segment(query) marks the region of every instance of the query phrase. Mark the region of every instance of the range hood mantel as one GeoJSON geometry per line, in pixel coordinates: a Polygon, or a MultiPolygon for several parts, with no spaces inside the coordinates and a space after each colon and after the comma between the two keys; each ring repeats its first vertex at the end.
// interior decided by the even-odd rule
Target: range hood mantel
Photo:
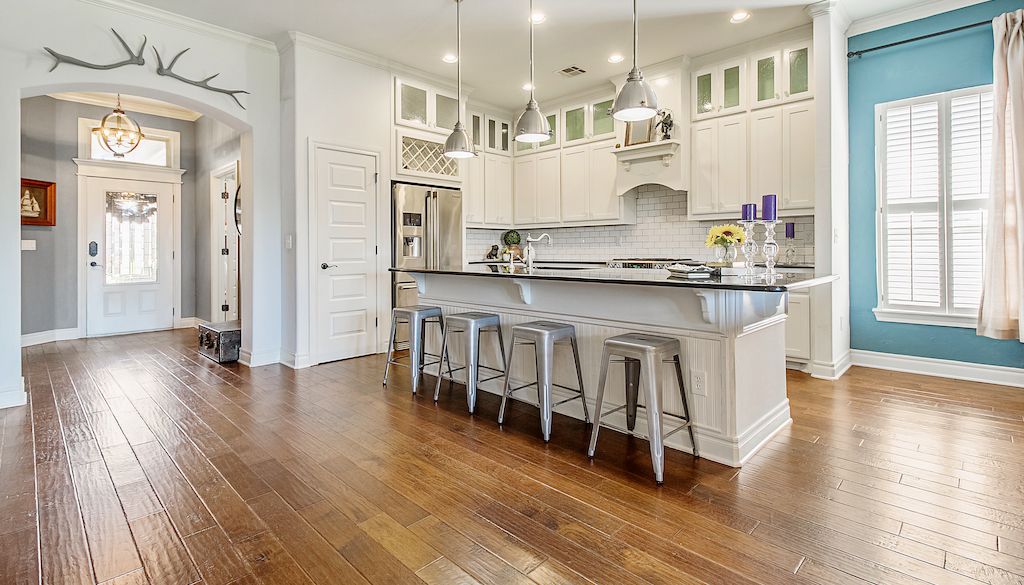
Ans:
{"type": "Polygon", "coordinates": [[[616,192],[621,196],[635,187],[647,184],[660,184],[674,190],[688,190],[689,170],[688,144],[678,140],[662,140],[650,143],[617,148],[613,152],[617,159],[616,192]]]}

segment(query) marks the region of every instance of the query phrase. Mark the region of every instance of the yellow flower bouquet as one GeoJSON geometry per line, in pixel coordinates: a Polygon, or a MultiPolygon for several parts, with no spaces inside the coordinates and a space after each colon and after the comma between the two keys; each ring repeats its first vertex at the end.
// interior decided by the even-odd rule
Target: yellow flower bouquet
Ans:
{"type": "Polygon", "coordinates": [[[746,239],[746,235],[744,229],[737,225],[727,224],[712,227],[708,233],[705,244],[706,248],[713,248],[717,246],[727,247],[742,245],[746,239]]]}

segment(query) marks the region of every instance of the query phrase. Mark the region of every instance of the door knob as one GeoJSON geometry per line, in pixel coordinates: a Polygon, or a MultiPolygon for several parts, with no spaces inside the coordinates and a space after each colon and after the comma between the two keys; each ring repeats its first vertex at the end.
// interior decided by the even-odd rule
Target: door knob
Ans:
{"type": "Polygon", "coordinates": [[[90,267],[102,267],[95,261],[91,261],[90,263],[90,267]]]}
{"type": "Polygon", "coordinates": [[[332,267],[336,267],[337,265],[338,264],[330,263],[322,263],[320,266],[322,270],[326,270],[332,267]]]}

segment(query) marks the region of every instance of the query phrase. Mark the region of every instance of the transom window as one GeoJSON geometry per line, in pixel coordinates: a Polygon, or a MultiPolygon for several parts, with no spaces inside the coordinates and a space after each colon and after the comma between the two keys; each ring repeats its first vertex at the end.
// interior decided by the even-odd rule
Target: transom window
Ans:
{"type": "Polygon", "coordinates": [[[879,300],[875,313],[878,320],[967,327],[975,327],[980,298],[984,255],[984,237],[990,187],[993,102],[991,86],[983,86],[876,105],[876,151],[879,300]]]}

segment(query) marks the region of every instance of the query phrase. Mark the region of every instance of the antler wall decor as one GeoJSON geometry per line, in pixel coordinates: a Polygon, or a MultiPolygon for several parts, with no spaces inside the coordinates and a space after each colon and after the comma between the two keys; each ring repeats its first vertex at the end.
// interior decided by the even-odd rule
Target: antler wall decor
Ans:
{"type": "Polygon", "coordinates": [[[189,48],[184,49],[175,56],[165,68],[161,57],[156,47],[152,47],[158,62],[157,71],[158,75],[170,77],[191,85],[205,89],[213,92],[220,93],[230,96],[243,110],[245,108],[237,97],[237,94],[249,94],[249,92],[244,90],[231,90],[212,86],[208,83],[220,74],[215,74],[201,80],[188,79],[173,72],[172,69],[180,57],[190,50],[189,48]]]}
{"type": "Polygon", "coordinates": [[[61,63],[65,63],[95,70],[109,70],[129,65],[144,65],[145,61],[143,57],[143,52],[146,46],[147,40],[144,35],[142,44],[137,53],[132,50],[116,30],[110,29],[124,48],[129,53],[129,58],[118,62],[107,64],[95,64],[59,53],[48,47],[43,47],[55,60],[50,72],[54,71],[61,63]]]}

